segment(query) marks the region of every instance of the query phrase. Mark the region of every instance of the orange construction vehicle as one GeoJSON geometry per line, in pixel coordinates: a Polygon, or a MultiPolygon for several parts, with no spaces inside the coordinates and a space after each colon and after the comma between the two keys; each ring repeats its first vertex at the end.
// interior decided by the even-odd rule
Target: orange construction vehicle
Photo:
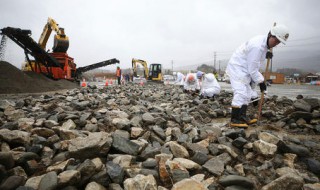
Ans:
{"type": "Polygon", "coordinates": [[[58,79],[62,78],[69,79],[73,79],[76,71],[76,65],[72,57],[68,56],[67,51],[69,47],[69,39],[66,35],[63,28],[59,27],[58,23],[53,19],[49,17],[38,42],[39,46],[46,51],[46,47],[47,43],[52,31],[55,31],[53,48],[52,49],[52,53],[49,53],[52,57],[56,59],[60,65],[60,67],[51,67],[49,73],[44,63],[37,64],[36,61],[37,60],[26,63],[25,64],[22,69],[25,71],[34,71],[40,73],[46,73],[52,75],[53,78],[58,79]]]}
{"type": "Polygon", "coordinates": [[[76,64],[74,63],[74,59],[67,54],[67,51],[69,47],[69,38],[65,34],[63,28],[60,28],[56,21],[49,17],[47,23],[45,26],[41,35],[38,44],[31,38],[31,30],[24,30],[17,28],[8,27],[0,30],[2,35],[6,35],[7,36],[21,47],[23,48],[26,56],[27,62],[23,65],[22,70],[27,71],[33,71],[38,73],[42,73],[53,79],[66,79],[71,80],[78,79],[80,74],[83,72],[94,69],[100,67],[112,64],[119,63],[118,59],[113,59],[101,62],[91,65],[80,68],[76,68],[76,64]],[[51,54],[46,49],[46,45],[50,36],[53,31],[57,32],[54,37],[54,43],[51,54]],[[30,60],[29,55],[33,56],[35,60],[30,60]]]}

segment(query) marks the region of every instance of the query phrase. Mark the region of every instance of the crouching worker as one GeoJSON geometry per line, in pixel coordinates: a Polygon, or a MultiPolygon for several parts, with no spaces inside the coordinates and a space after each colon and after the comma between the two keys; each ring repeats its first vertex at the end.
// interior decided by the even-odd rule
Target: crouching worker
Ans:
{"type": "Polygon", "coordinates": [[[175,82],[176,85],[183,86],[184,84],[184,82],[185,76],[180,72],[177,73],[177,78],[175,82]]]}
{"type": "Polygon", "coordinates": [[[202,78],[202,85],[200,91],[200,98],[210,98],[214,100],[214,96],[220,93],[221,88],[214,75],[215,74],[209,73],[208,74],[204,74],[202,78]]]}
{"type": "Polygon", "coordinates": [[[198,93],[199,93],[200,89],[199,81],[198,80],[196,76],[197,75],[193,73],[189,73],[188,75],[187,73],[186,79],[185,79],[183,87],[184,87],[184,92],[186,93],[190,93],[188,94],[194,95],[198,93]]]}

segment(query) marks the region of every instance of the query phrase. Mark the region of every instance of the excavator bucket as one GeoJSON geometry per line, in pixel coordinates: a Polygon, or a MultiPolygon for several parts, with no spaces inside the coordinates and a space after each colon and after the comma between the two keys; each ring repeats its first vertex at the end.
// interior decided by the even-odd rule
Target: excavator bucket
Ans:
{"type": "Polygon", "coordinates": [[[64,36],[65,37],[56,35],[54,37],[54,41],[53,52],[59,52],[66,53],[69,47],[69,41],[68,37],[64,36]]]}

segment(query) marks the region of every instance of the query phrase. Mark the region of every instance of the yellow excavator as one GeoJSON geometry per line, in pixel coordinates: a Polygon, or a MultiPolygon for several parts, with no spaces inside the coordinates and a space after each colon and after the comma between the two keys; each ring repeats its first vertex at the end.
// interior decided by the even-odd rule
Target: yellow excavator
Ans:
{"type": "Polygon", "coordinates": [[[40,37],[38,44],[45,50],[49,38],[53,30],[57,33],[54,36],[54,44],[52,50],[53,52],[57,52],[66,53],[69,47],[69,39],[66,35],[64,31],[64,28],[59,27],[58,23],[53,19],[49,17],[47,22],[40,37]]]}
{"type": "Polygon", "coordinates": [[[44,51],[49,52],[49,50],[46,51],[46,46],[49,38],[53,30],[56,34],[54,36],[54,43],[52,48],[52,52],[48,53],[60,64],[60,67],[45,67],[46,64],[42,62],[38,63],[34,60],[30,60],[22,66],[22,70],[27,71],[34,71],[40,73],[48,73],[50,72],[53,78],[59,78],[72,79],[75,75],[76,69],[76,65],[72,57],[68,56],[67,51],[69,47],[69,39],[66,35],[63,28],[59,27],[59,24],[53,19],[49,17],[45,26],[44,25],[43,31],[39,39],[38,44],[44,51]]]}
{"type": "Polygon", "coordinates": [[[44,27],[43,31],[37,44],[37,42],[31,38],[31,30],[24,30],[19,28],[7,27],[0,30],[0,35],[5,35],[8,37],[18,45],[23,48],[25,53],[27,62],[23,64],[22,69],[24,71],[31,71],[44,74],[49,77],[55,79],[59,79],[78,80],[81,78],[81,74],[90,70],[101,67],[113,64],[120,63],[118,59],[112,59],[96,63],[82,67],[77,68],[73,58],[68,55],[67,51],[69,47],[69,39],[64,32],[64,29],[60,27],[55,20],[49,17],[47,22],[44,27]],[[50,36],[53,31],[56,33],[54,37],[54,44],[51,52],[46,51],[46,47],[48,40],[50,36]],[[30,60],[29,56],[33,56],[34,60],[30,60]]]}
{"type": "Polygon", "coordinates": [[[162,65],[158,63],[154,63],[150,64],[150,66],[148,70],[148,65],[146,61],[139,59],[134,59],[133,57],[132,61],[132,65],[133,73],[134,77],[137,77],[137,73],[138,63],[142,65],[144,68],[144,76],[146,79],[147,80],[158,81],[162,81],[162,65]]]}

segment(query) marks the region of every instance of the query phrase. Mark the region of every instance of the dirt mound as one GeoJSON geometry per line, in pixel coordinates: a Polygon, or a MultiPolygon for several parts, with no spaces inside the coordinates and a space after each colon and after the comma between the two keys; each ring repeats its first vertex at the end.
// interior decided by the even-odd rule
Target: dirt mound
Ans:
{"type": "Polygon", "coordinates": [[[61,80],[52,80],[41,74],[36,73],[32,72],[23,72],[9,63],[4,61],[0,61],[0,94],[5,94],[28,93],[33,93],[53,91],[65,89],[69,89],[78,88],[80,84],[63,79],[61,80]]]}

